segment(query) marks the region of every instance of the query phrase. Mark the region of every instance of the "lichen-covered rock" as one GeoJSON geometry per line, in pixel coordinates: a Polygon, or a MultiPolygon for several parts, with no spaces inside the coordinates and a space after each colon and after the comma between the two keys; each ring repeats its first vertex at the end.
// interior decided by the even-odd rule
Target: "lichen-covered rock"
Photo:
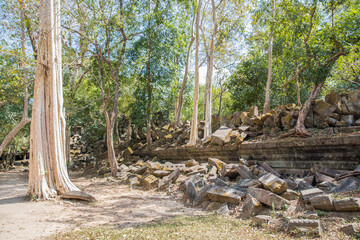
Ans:
{"type": "Polygon", "coordinates": [[[230,140],[232,129],[228,127],[224,126],[222,126],[211,135],[211,142],[216,145],[223,145],[226,143],[230,142],[230,140]]]}
{"type": "Polygon", "coordinates": [[[268,173],[259,178],[259,180],[262,184],[265,189],[269,190],[274,193],[279,194],[280,194],[286,191],[287,190],[287,186],[286,182],[282,179],[278,177],[271,173],[268,173]]]}

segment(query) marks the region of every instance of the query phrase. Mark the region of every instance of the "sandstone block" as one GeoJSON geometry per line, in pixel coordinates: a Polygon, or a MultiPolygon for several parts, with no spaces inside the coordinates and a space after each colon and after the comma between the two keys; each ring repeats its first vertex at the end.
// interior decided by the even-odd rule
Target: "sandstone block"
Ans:
{"type": "Polygon", "coordinates": [[[287,186],[286,182],[278,177],[271,173],[268,173],[266,174],[260,178],[259,179],[265,189],[269,190],[277,194],[280,194],[287,190],[287,186]]]}
{"type": "Polygon", "coordinates": [[[346,199],[342,199],[338,200],[338,199],[333,200],[333,203],[336,211],[341,212],[349,212],[360,211],[360,198],[344,198],[346,199]]]}
{"type": "Polygon", "coordinates": [[[221,126],[218,130],[214,131],[216,132],[211,135],[211,142],[214,144],[219,145],[223,145],[226,143],[230,142],[230,140],[232,129],[225,126],[221,126]]]}
{"type": "Polygon", "coordinates": [[[258,188],[248,188],[248,192],[247,193],[251,195],[259,201],[264,204],[270,207],[273,207],[278,210],[282,209],[284,206],[285,205],[290,205],[290,202],[287,200],[267,190],[262,189],[258,188]]]}
{"type": "Polygon", "coordinates": [[[234,204],[238,205],[241,200],[241,198],[247,194],[244,192],[242,192],[232,188],[228,187],[214,187],[207,191],[207,195],[208,197],[211,201],[220,202],[226,202],[234,204]]]}
{"type": "Polygon", "coordinates": [[[310,203],[310,199],[318,195],[323,195],[324,193],[323,191],[317,188],[313,188],[311,189],[303,190],[302,189],[301,194],[303,198],[306,203],[310,203]]]}
{"type": "Polygon", "coordinates": [[[333,198],[329,195],[319,195],[312,197],[310,200],[311,205],[316,209],[318,210],[333,211],[335,210],[335,208],[333,204],[333,198]]]}

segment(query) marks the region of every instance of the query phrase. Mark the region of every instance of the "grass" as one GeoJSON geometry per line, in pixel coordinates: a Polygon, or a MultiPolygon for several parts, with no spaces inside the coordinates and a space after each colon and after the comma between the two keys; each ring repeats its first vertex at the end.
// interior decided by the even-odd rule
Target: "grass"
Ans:
{"type": "Polygon", "coordinates": [[[249,219],[248,221],[212,215],[196,217],[178,217],[167,220],[163,222],[150,224],[127,228],[118,228],[109,226],[89,228],[77,231],[61,234],[51,236],[49,239],[65,240],[70,239],[134,239],[160,239],[194,239],[198,240],[223,239],[254,239],[258,240],[265,239],[292,239],[284,233],[262,228],[251,227],[249,219]]]}

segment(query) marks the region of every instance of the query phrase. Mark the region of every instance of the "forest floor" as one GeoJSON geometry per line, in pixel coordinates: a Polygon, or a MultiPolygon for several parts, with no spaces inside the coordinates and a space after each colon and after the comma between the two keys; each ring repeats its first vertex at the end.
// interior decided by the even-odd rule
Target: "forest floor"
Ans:
{"type": "Polygon", "coordinates": [[[180,202],[173,197],[160,192],[131,189],[126,185],[119,184],[117,181],[110,178],[97,178],[84,176],[74,173],[70,174],[72,180],[79,188],[93,195],[98,201],[91,203],[80,201],[72,201],[60,199],[56,199],[48,201],[30,201],[26,199],[28,173],[17,170],[13,170],[9,172],[0,172],[0,239],[40,239],[54,234],[58,234],[90,227],[113,226],[120,228],[130,227],[160,221],[178,216],[197,216],[206,214],[203,211],[186,207],[180,202]]]}

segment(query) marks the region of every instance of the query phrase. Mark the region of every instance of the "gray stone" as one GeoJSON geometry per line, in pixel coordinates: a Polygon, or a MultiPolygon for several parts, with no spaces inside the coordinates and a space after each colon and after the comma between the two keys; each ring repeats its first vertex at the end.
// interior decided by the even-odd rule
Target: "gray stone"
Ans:
{"type": "Polygon", "coordinates": [[[216,212],[216,214],[221,216],[228,215],[229,215],[229,209],[227,203],[223,203],[220,207],[216,212]]]}
{"type": "Polygon", "coordinates": [[[134,171],[135,174],[137,174],[141,175],[145,173],[147,169],[147,166],[143,166],[139,168],[136,168],[134,171]]]}
{"type": "Polygon", "coordinates": [[[334,198],[333,203],[336,211],[341,212],[351,212],[360,211],[360,198],[346,198],[344,199],[339,199],[341,200],[335,199],[334,198]]]}
{"type": "Polygon", "coordinates": [[[232,129],[228,127],[224,126],[221,126],[219,129],[214,132],[211,136],[211,142],[214,144],[219,145],[223,145],[226,143],[230,142],[230,140],[232,129]]]}
{"type": "Polygon", "coordinates": [[[360,126],[360,118],[356,120],[354,124],[356,126],[360,126]]]}
{"type": "Polygon", "coordinates": [[[296,192],[292,190],[288,189],[285,192],[280,195],[282,197],[287,200],[292,201],[290,200],[295,200],[299,198],[299,194],[296,192]]]}
{"type": "Polygon", "coordinates": [[[353,126],[355,122],[355,120],[354,115],[342,115],[341,118],[341,120],[345,122],[345,126],[353,126]]]}
{"type": "Polygon", "coordinates": [[[338,174],[341,174],[341,172],[328,168],[327,168],[323,166],[317,165],[313,167],[312,166],[311,171],[314,173],[318,172],[319,173],[324,174],[331,177],[335,178],[338,174]]]}
{"type": "Polygon", "coordinates": [[[271,216],[263,215],[256,215],[258,216],[254,216],[251,221],[251,225],[260,226],[265,225],[263,224],[268,224],[272,219],[272,217],[271,216]]]}
{"type": "Polygon", "coordinates": [[[258,214],[263,208],[262,204],[255,198],[253,197],[249,194],[248,193],[243,203],[241,215],[242,218],[249,218],[258,214]]]}
{"type": "Polygon", "coordinates": [[[160,181],[158,185],[158,187],[160,190],[166,188],[169,184],[173,183],[177,180],[180,175],[180,171],[179,169],[175,169],[172,173],[165,177],[161,180],[160,181]]]}
{"type": "Polygon", "coordinates": [[[169,175],[170,174],[172,173],[170,171],[160,170],[155,170],[152,174],[157,177],[160,177],[161,178],[169,175]]]}
{"type": "Polygon", "coordinates": [[[298,184],[290,179],[284,179],[284,180],[286,183],[288,187],[288,189],[295,190],[298,186],[298,184]]]}
{"type": "Polygon", "coordinates": [[[208,211],[212,211],[217,210],[224,204],[221,202],[209,202],[211,203],[207,206],[206,210],[208,211]]]}
{"type": "Polygon", "coordinates": [[[239,164],[242,165],[249,166],[249,164],[247,160],[243,158],[240,158],[239,160],[239,164]]]}
{"type": "Polygon", "coordinates": [[[218,170],[216,166],[212,166],[212,167],[209,172],[209,176],[213,176],[217,175],[217,170],[218,170]]]}
{"type": "Polygon", "coordinates": [[[278,210],[280,210],[286,205],[290,205],[290,202],[287,200],[267,190],[262,189],[258,188],[249,188],[247,193],[251,195],[255,198],[260,202],[268,206],[273,207],[278,210]]]}
{"type": "Polygon", "coordinates": [[[241,166],[236,167],[236,170],[242,178],[247,179],[253,179],[257,178],[255,176],[248,167],[244,165],[239,165],[241,166]]]}
{"type": "Polygon", "coordinates": [[[193,202],[197,196],[197,192],[194,184],[192,181],[189,181],[186,186],[186,193],[188,198],[191,204],[192,202],[193,204],[193,202]]]}
{"type": "Polygon", "coordinates": [[[220,175],[223,177],[229,177],[231,179],[236,179],[237,176],[239,176],[239,174],[236,170],[236,165],[234,164],[227,164],[229,165],[225,165],[220,171],[220,175]]]}
{"type": "Polygon", "coordinates": [[[324,230],[324,228],[320,220],[310,219],[290,219],[289,222],[289,228],[298,230],[302,232],[309,233],[314,233],[320,236],[323,234],[324,230]]]}
{"type": "Polygon", "coordinates": [[[360,185],[360,181],[358,178],[354,177],[349,177],[347,178],[346,178],[339,180],[339,185],[338,185],[332,189],[331,190],[330,192],[335,193],[345,192],[350,191],[355,191],[359,189],[360,185]]]}
{"type": "Polygon", "coordinates": [[[287,186],[286,182],[278,177],[271,173],[268,173],[266,174],[260,178],[259,179],[265,189],[269,190],[277,194],[280,194],[287,190],[287,186]]]}
{"type": "Polygon", "coordinates": [[[219,178],[217,178],[214,182],[215,185],[218,186],[222,187],[229,186],[228,183],[223,180],[219,178]]]}
{"type": "Polygon", "coordinates": [[[186,167],[191,167],[199,165],[199,163],[194,159],[193,159],[186,161],[185,164],[186,167]]]}
{"type": "Polygon", "coordinates": [[[261,182],[259,180],[255,179],[240,179],[234,187],[248,188],[249,187],[259,187],[261,186],[261,182]]]}
{"type": "Polygon", "coordinates": [[[313,189],[314,187],[312,185],[301,179],[296,179],[295,182],[297,185],[296,191],[297,190],[301,191],[304,190],[313,189]]]}
{"type": "Polygon", "coordinates": [[[212,183],[212,184],[205,185],[198,193],[196,197],[193,202],[193,206],[196,207],[201,204],[203,203],[201,202],[208,200],[209,198],[207,196],[207,191],[216,186],[215,185],[215,184],[212,183]]]}
{"type": "Polygon", "coordinates": [[[322,182],[330,182],[335,181],[335,179],[331,177],[324,174],[323,174],[316,172],[315,175],[316,181],[317,183],[322,182]]]}
{"type": "Polygon", "coordinates": [[[350,223],[352,224],[349,224],[340,228],[339,229],[340,232],[342,232],[347,235],[353,235],[359,232],[359,225],[355,223],[350,223]]]}
{"type": "Polygon", "coordinates": [[[313,188],[313,189],[302,190],[301,193],[302,196],[305,202],[306,203],[310,203],[310,199],[313,197],[317,196],[318,195],[323,195],[324,193],[323,191],[317,188],[313,188]]]}
{"type": "Polygon", "coordinates": [[[209,165],[211,166],[215,166],[218,168],[216,169],[221,169],[228,164],[226,164],[226,163],[216,158],[208,158],[209,165]]]}
{"type": "Polygon", "coordinates": [[[242,192],[233,188],[227,187],[216,187],[209,189],[207,192],[207,196],[211,201],[220,202],[225,202],[235,204],[237,205],[242,200],[240,199],[246,195],[246,193],[244,192],[242,192]]]}
{"type": "Polygon", "coordinates": [[[333,211],[335,210],[335,208],[333,204],[333,198],[329,195],[319,195],[312,197],[310,200],[311,205],[316,209],[318,210],[333,211]]]}
{"type": "Polygon", "coordinates": [[[69,199],[77,199],[87,201],[94,201],[96,200],[93,196],[82,191],[69,191],[60,196],[62,197],[60,198],[69,199]]]}
{"type": "Polygon", "coordinates": [[[264,162],[260,164],[262,165],[261,166],[267,171],[273,174],[278,177],[282,176],[278,173],[280,172],[278,172],[265,162],[264,162]]]}

